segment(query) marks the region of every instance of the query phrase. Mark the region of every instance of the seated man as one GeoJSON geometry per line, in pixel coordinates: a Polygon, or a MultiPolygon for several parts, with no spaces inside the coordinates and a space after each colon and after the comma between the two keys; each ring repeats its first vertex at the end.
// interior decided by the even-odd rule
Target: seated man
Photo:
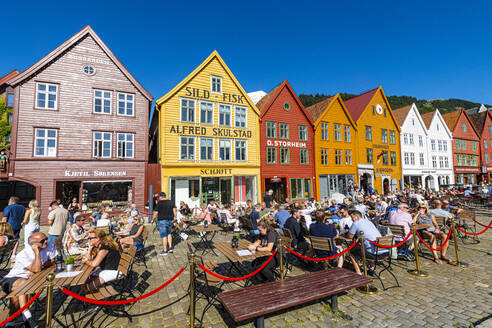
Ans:
{"type": "Polygon", "coordinates": [[[306,249],[309,247],[302,233],[301,227],[299,222],[301,218],[299,209],[295,208],[291,212],[291,217],[289,217],[285,223],[284,228],[289,230],[291,234],[292,238],[292,243],[291,245],[293,248],[306,249]]]}
{"type": "Polygon", "coordinates": [[[282,229],[283,228],[286,221],[290,216],[290,214],[286,209],[285,205],[281,205],[279,208],[279,211],[275,214],[274,218],[275,220],[279,225],[280,229],[282,229]]]}
{"type": "MultiPolygon", "coordinates": [[[[48,238],[44,233],[36,232],[31,235],[28,239],[28,246],[23,250],[17,254],[13,267],[10,271],[0,282],[1,287],[6,294],[10,294],[15,289],[22,285],[32,275],[39,272],[44,268],[52,265],[57,254],[56,249],[52,243],[48,243],[48,238]]],[[[10,311],[11,315],[28,303],[28,295],[19,295],[21,296],[11,298],[10,311]]],[[[21,313],[26,327],[33,327],[37,326],[28,308],[21,313]]]]}
{"type": "Polygon", "coordinates": [[[258,222],[260,219],[259,213],[255,210],[255,207],[250,207],[252,208],[247,208],[246,213],[247,216],[250,220],[252,224],[252,230],[250,230],[250,233],[254,235],[259,235],[260,233],[260,231],[258,229],[258,222]]]}
{"type": "Polygon", "coordinates": [[[87,237],[83,227],[85,223],[85,218],[78,213],[75,213],[74,218],[75,223],[68,229],[66,230],[62,240],[64,250],[70,255],[78,255],[83,254],[88,251],[87,241],[87,237]]]}
{"type": "MultiPolygon", "coordinates": [[[[389,219],[389,224],[398,225],[403,226],[405,235],[409,235],[411,226],[415,222],[412,217],[409,213],[409,208],[407,203],[401,202],[398,207],[398,210],[391,213],[389,219]]],[[[411,237],[407,240],[408,250],[414,250],[413,236],[409,236],[411,237]]],[[[404,256],[407,260],[411,260],[407,250],[399,250],[398,255],[404,256]]],[[[404,239],[400,236],[395,236],[395,241],[398,242],[402,241],[404,239]]]]}

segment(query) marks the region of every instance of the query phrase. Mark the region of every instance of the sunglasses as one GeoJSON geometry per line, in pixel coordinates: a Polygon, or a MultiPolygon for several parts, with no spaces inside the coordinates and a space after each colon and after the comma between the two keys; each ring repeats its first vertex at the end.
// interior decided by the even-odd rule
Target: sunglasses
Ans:
{"type": "Polygon", "coordinates": [[[90,237],[88,239],[90,240],[94,239],[98,239],[98,237],[90,237]]]}
{"type": "Polygon", "coordinates": [[[409,209],[409,207],[405,206],[401,208],[405,209],[409,209]]]}
{"type": "Polygon", "coordinates": [[[47,242],[48,240],[48,238],[45,238],[39,241],[38,242],[38,243],[43,244],[47,242]]]}

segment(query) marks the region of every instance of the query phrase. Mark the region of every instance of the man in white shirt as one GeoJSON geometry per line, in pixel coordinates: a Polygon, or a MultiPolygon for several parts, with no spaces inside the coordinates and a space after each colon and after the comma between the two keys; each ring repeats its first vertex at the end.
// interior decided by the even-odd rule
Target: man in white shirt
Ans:
{"type": "MultiPolygon", "coordinates": [[[[28,239],[28,246],[23,250],[17,254],[16,259],[12,268],[8,274],[0,281],[1,287],[6,294],[10,294],[14,290],[26,282],[28,278],[34,274],[39,272],[44,268],[53,265],[57,253],[56,249],[52,243],[48,243],[48,238],[44,233],[38,232],[32,234],[28,239]]],[[[26,305],[28,301],[28,295],[19,295],[21,296],[11,298],[10,307],[10,314],[14,313],[20,308],[26,305]]],[[[22,317],[27,327],[35,327],[36,325],[28,308],[22,313],[22,317]]]]}

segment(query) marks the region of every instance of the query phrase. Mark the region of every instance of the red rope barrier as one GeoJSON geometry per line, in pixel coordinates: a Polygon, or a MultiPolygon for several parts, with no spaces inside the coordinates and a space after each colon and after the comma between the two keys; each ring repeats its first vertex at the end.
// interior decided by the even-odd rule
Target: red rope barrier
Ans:
{"type": "Polygon", "coordinates": [[[337,257],[342,255],[350,250],[357,244],[358,240],[356,241],[354,241],[348,248],[343,251],[339,253],[328,257],[320,258],[313,258],[305,256],[296,252],[292,250],[287,247],[285,247],[286,250],[297,256],[307,260],[314,261],[323,261],[333,259],[337,257]]]}
{"type": "Polygon", "coordinates": [[[2,327],[14,319],[29,307],[40,295],[39,291],[38,293],[33,296],[27,303],[25,303],[27,304],[17,311],[11,316],[2,322],[0,323],[0,327],[2,327]]]}
{"type": "Polygon", "coordinates": [[[487,226],[479,222],[474,219],[472,219],[474,222],[483,227],[487,227],[487,226]]]}
{"type": "Polygon", "coordinates": [[[144,295],[142,295],[136,298],[124,300],[116,301],[112,301],[96,300],[87,298],[78,294],[74,293],[66,288],[62,288],[62,292],[78,300],[89,303],[100,305],[119,305],[132,303],[141,300],[150,296],[158,292],[164,288],[176,279],[185,269],[184,267],[169,280],[162,285],[150,292],[144,295]]]}
{"type": "Polygon", "coordinates": [[[482,231],[478,233],[470,233],[465,230],[461,229],[457,224],[456,227],[457,228],[464,233],[468,235],[474,235],[474,236],[482,234],[488,230],[492,225],[492,221],[490,221],[489,225],[482,231]]]}
{"type": "Polygon", "coordinates": [[[421,242],[429,249],[433,251],[439,251],[443,249],[447,242],[448,242],[451,235],[452,230],[450,229],[446,239],[439,248],[435,249],[426,244],[418,232],[416,233],[421,242]]]}
{"type": "Polygon", "coordinates": [[[412,234],[412,232],[408,232],[410,233],[405,237],[406,238],[399,243],[394,245],[387,246],[389,245],[382,245],[377,243],[370,240],[368,241],[371,243],[379,247],[386,248],[391,248],[398,247],[402,245],[409,239],[412,234]]]}
{"type": "Polygon", "coordinates": [[[254,271],[249,274],[242,277],[233,278],[220,275],[208,269],[201,265],[200,266],[201,269],[212,275],[217,278],[224,280],[233,281],[238,281],[246,279],[251,277],[255,275],[263,269],[273,258],[277,252],[277,250],[275,250],[268,260],[263,263],[258,269],[254,271]]]}

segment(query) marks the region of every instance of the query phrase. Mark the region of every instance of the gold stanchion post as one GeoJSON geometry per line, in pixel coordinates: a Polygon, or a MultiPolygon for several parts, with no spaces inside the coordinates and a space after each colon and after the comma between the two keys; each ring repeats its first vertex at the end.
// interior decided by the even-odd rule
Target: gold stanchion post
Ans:
{"type": "Polygon", "coordinates": [[[192,328],[197,328],[201,326],[195,326],[195,285],[194,274],[196,266],[195,260],[195,256],[194,252],[193,252],[189,254],[189,256],[190,276],[189,295],[190,309],[189,310],[190,314],[189,321],[189,327],[192,328]]]}
{"type": "MultiPolygon", "coordinates": [[[[363,263],[364,275],[366,277],[368,277],[367,272],[367,264],[365,250],[364,238],[363,235],[364,235],[362,231],[359,232],[360,238],[359,238],[361,250],[363,263]]],[[[371,284],[366,284],[368,285],[362,286],[357,288],[358,291],[365,294],[374,294],[378,292],[378,288],[371,284]]]]}
{"type": "Polygon", "coordinates": [[[283,248],[282,239],[280,236],[278,240],[279,250],[280,255],[279,258],[279,262],[280,276],[280,280],[283,280],[284,278],[284,274],[283,257],[283,248]]]}
{"type": "Polygon", "coordinates": [[[55,277],[56,276],[52,273],[51,273],[47,275],[46,279],[48,282],[47,296],[46,307],[46,322],[45,327],[47,328],[51,328],[52,318],[53,298],[53,281],[55,277]]]}
{"type": "Polygon", "coordinates": [[[454,243],[456,260],[449,263],[452,265],[458,266],[462,268],[465,268],[469,266],[468,264],[460,261],[460,258],[458,249],[458,245],[456,235],[456,225],[454,219],[451,219],[452,227],[451,226],[453,237],[453,241],[454,243]]]}
{"type": "Polygon", "coordinates": [[[414,245],[414,249],[416,266],[416,270],[409,270],[408,272],[413,275],[422,277],[426,277],[429,275],[425,272],[420,270],[420,265],[419,261],[418,248],[416,231],[416,227],[415,224],[412,224],[412,233],[414,245]]]}

